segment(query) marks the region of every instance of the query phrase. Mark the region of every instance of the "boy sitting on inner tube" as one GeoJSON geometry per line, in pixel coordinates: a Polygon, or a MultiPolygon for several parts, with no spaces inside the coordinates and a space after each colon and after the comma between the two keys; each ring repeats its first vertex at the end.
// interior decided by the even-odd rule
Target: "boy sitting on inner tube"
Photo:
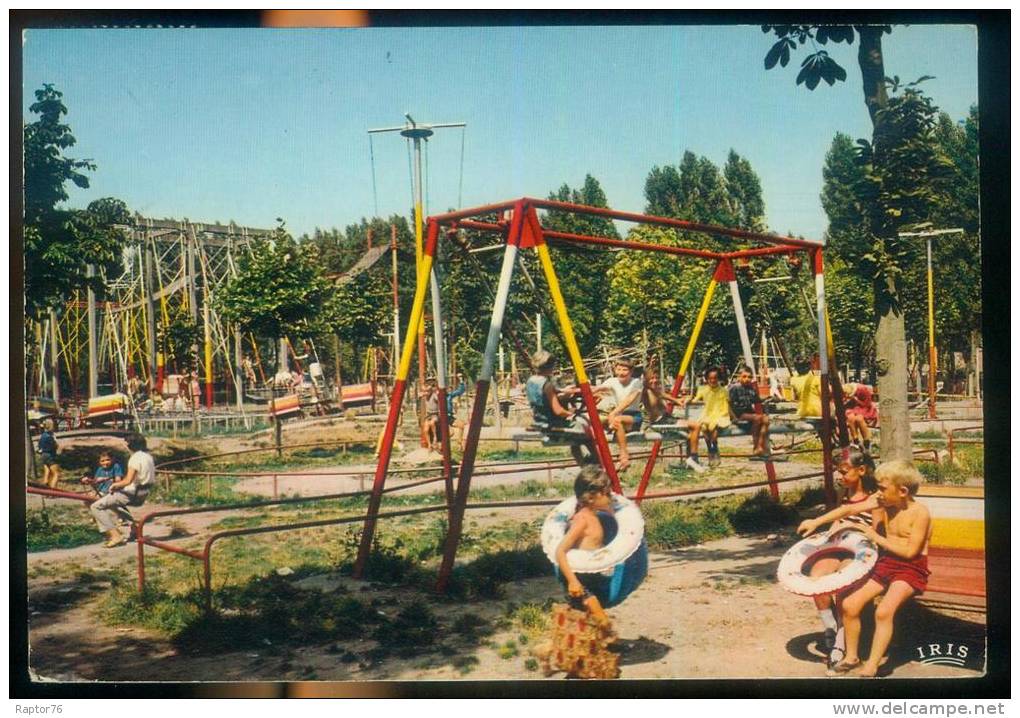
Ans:
{"type": "Polygon", "coordinates": [[[846,638],[846,654],[843,661],[833,667],[834,672],[845,673],[859,668],[861,677],[874,677],[891,641],[896,611],[910,598],[925,591],[929,574],[927,563],[928,544],[931,536],[931,518],[928,508],[914,499],[922,479],[916,467],[910,461],[898,460],[882,464],[875,472],[879,490],[865,502],[843,505],[825,516],[834,519],[874,510],[875,524],[862,530],[881,550],[880,557],[866,583],[843,599],[842,609],[846,638]],[[875,611],[875,630],[870,655],[863,664],[858,654],[861,625],[860,616],[865,606],[884,593],[875,611]]]}
{"type": "Polygon", "coordinates": [[[575,574],[568,562],[567,553],[570,549],[592,550],[600,548],[607,543],[606,531],[599,513],[611,518],[613,514],[609,476],[597,465],[589,464],[582,468],[575,481],[574,487],[578,507],[570,522],[570,526],[556,551],[557,564],[566,586],[572,607],[586,610],[599,625],[608,625],[609,619],[595,593],[605,593],[606,577],[599,574],[575,574]]]}

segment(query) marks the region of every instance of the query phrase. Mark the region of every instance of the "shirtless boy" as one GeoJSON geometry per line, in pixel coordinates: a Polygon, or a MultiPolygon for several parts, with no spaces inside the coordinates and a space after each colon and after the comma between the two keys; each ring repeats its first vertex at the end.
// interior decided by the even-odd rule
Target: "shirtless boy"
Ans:
{"type": "Polygon", "coordinates": [[[598,590],[595,586],[586,586],[584,582],[605,580],[601,574],[584,574],[579,578],[571,568],[567,559],[567,552],[572,549],[591,550],[601,548],[604,544],[605,534],[598,513],[613,513],[609,478],[598,465],[588,464],[582,468],[575,481],[574,488],[577,501],[577,509],[570,521],[570,526],[556,551],[557,564],[564,580],[570,597],[581,601],[595,620],[600,623],[608,623],[608,617],[598,599],[589,589],[598,590]]]}
{"type": "Polygon", "coordinates": [[[921,475],[911,462],[898,460],[881,464],[874,473],[879,489],[869,500],[856,504],[849,504],[836,510],[843,516],[875,510],[875,524],[863,531],[880,549],[880,557],[866,583],[843,599],[842,608],[846,637],[846,655],[842,662],[833,667],[835,672],[845,673],[859,668],[859,676],[874,677],[892,639],[895,613],[911,596],[922,594],[928,583],[927,555],[931,529],[930,511],[914,498],[921,482],[921,475]],[[875,611],[875,630],[870,655],[863,664],[858,654],[861,625],[860,617],[865,606],[884,593],[875,611]]]}

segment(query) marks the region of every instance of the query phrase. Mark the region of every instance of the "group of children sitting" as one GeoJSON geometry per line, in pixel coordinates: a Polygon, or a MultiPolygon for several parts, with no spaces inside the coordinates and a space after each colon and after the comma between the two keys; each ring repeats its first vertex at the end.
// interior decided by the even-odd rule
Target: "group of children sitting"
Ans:
{"type": "MultiPolygon", "coordinates": [[[[673,397],[665,392],[656,368],[649,367],[639,374],[633,362],[622,358],[614,363],[614,375],[591,389],[595,398],[610,398],[612,407],[601,423],[614,434],[619,449],[618,468],[622,472],[631,465],[627,433],[641,430],[642,426],[658,427],[675,426],[682,422],[671,413],[675,407],[683,408],[690,403],[703,405],[702,411],[687,423],[689,455],[685,464],[698,473],[706,470],[699,457],[699,441],[703,437],[708,449],[708,465],[714,468],[719,462],[718,434],[734,422],[752,436],[753,446],[751,460],[761,461],[774,460],[769,443],[770,419],[764,408],[751,370],[741,369],[734,384],[724,386],[725,377],[719,367],[711,367],[704,373],[705,383],[692,395],[673,397]]],[[[547,350],[533,355],[533,373],[525,387],[536,424],[552,429],[583,431],[589,420],[580,408],[571,406],[581,393],[578,387],[559,388],[553,378],[557,368],[557,361],[547,350]]],[[[852,441],[866,451],[870,451],[870,428],[876,426],[878,415],[870,387],[862,384],[844,386],[847,424],[852,441]]],[[[790,382],[797,400],[796,419],[821,417],[821,378],[811,371],[810,360],[797,363],[797,373],[790,382]]],[[[580,444],[572,444],[571,450],[579,465],[584,458],[580,444]]]]}

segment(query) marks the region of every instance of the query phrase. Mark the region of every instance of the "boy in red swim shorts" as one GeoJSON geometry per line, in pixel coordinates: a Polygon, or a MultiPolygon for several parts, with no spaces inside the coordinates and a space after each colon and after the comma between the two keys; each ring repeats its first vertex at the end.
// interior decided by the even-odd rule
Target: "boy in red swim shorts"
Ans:
{"type": "Polygon", "coordinates": [[[895,613],[912,596],[921,594],[926,589],[929,572],[927,568],[927,554],[931,531],[931,518],[928,508],[914,499],[921,482],[921,475],[911,462],[898,460],[880,465],[875,473],[879,491],[866,501],[848,508],[847,514],[876,509],[874,525],[863,532],[881,549],[881,555],[866,583],[843,599],[842,610],[846,636],[846,654],[844,659],[832,669],[837,672],[846,672],[859,668],[861,676],[874,677],[892,639],[895,613]],[[869,658],[862,663],[858,653],[862,611],[872,600],[885,593],[875,611],[875,632],[869,658]]]}

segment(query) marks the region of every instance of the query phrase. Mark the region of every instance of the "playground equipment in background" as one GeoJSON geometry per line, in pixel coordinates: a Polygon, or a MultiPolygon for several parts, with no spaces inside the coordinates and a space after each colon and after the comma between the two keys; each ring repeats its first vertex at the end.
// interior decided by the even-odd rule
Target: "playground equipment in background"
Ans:
{"type": "Polygon", "coordinates": [[[89,398],[88,405],[87,423],[92,425],[112,421],[119,421],[130,420],[132,416],[130,405],[130,400],[126,394],[119,393],[89,398]]]}
{"type": "MultiPolygon", "coordinates": [[[[444,591],[452,571],[463,523],[489,389],[493,379],[496,357],[519,250],[534,249],[540,262],[562,335],[593,433],[596,457],[610,478],[614,491],[620,492],[620,482],[549,252],[548,241],[662,253],[712,261],[714,269],[671,394],[678,396],[716,285],[722,280],[730,283],[746,364],[754,366],[733,266],[735,258],[808,254],[814,271],[821,370],[823,465],[828,502],[835,504],[831,448],[830,367],[833,348],[826,318],[822,244],[785,237],[556,201],[524,198],[429,217],[428,230],[412,310],[396,376],[354,573],[357,578],[363,574],[371,548],[416,342],[415,335],[424,318],[425,295],[431,291],[440,426],[447,426],[446,395],[447,381],[442,302],[435,262],[442,228],[454,235],[459,228],[496,233],[504,243],[502,264],[461,462],[455,496],[448,492],[449,523],[437,588],[444,591]],[[542,227],[537,210],[558,211],[709,234],[759,243],[765,245],[728,253],[552,231],[542,227]],[[494,214],[500,217],[494,222],[486,219],[494,214]]],[[[448,432],[442,432],[443,466],[448,488],[453,486],[448,432]]],[[[655,441],[636,497],[643,496],[662,441],[655,441]]],[[[842,420],[841,392],[834,392],[842,445],[850,444],[842,420]]],[[[765,462],[772,494],[778,497],[778,487],[772,462],[765,462]]]]}

